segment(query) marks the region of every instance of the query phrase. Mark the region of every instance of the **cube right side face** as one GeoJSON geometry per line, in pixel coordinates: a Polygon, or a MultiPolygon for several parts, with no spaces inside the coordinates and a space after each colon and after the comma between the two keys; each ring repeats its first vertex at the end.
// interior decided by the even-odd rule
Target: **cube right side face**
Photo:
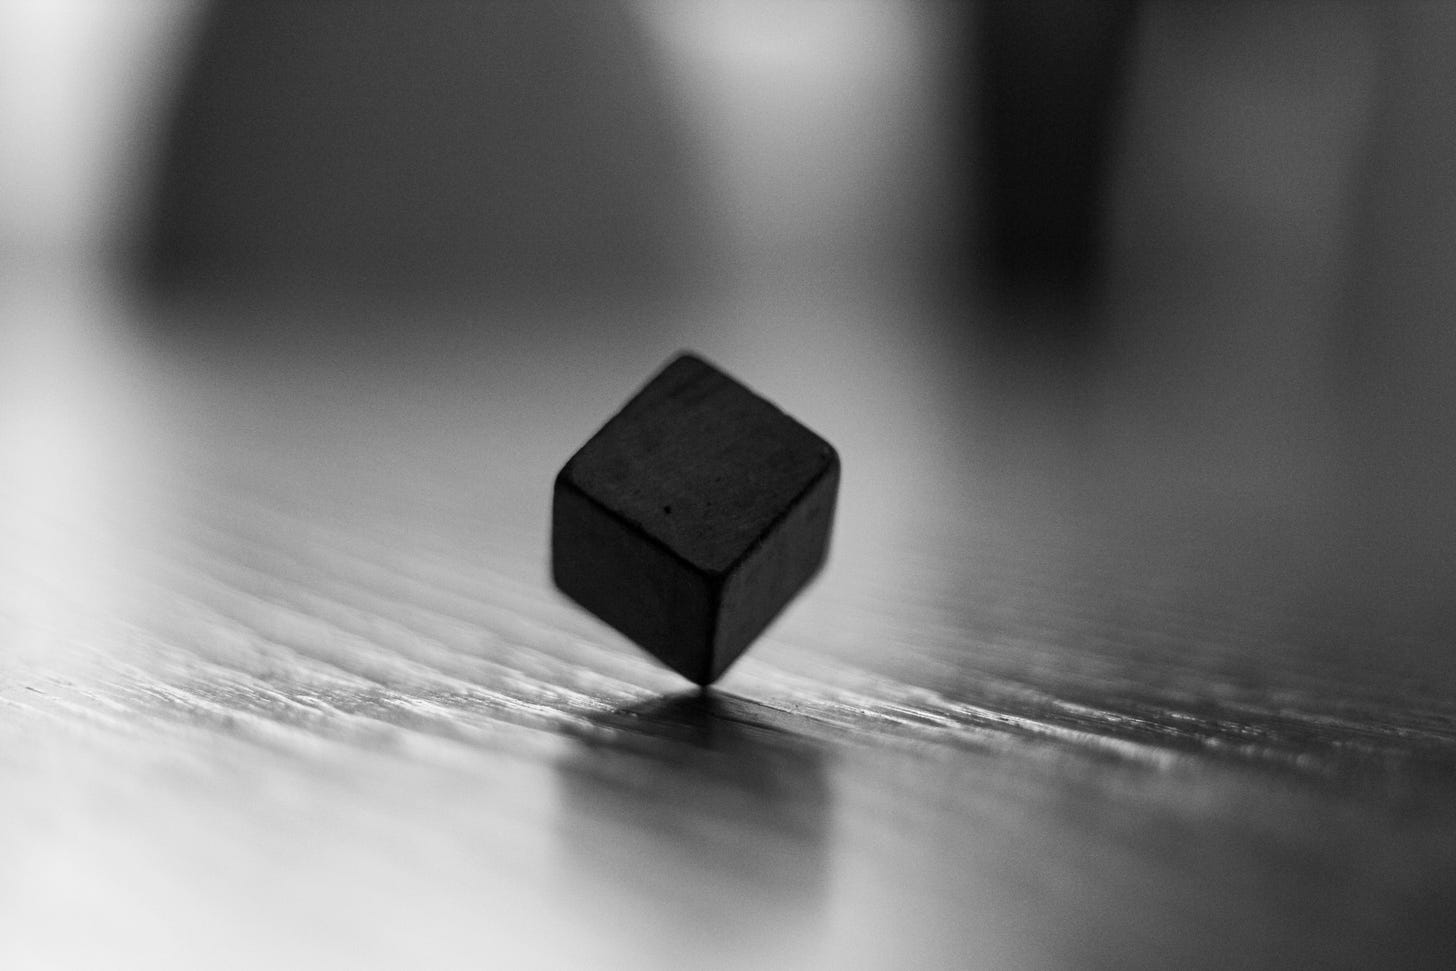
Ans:
{"type": "Polygon", "coordinates": [[[704,685],[711,680],[717,578],[698,571],[651,537],[587,495],[572,480],[570,462],[557,477],[553,495],[551,558],[554,581],[563,592],[691,682],[704,685]]]}
{"type": "Polygon", "coordinates": [[[719,677],[819,572],[827,557],[840,477],[838,456],[831,448],[825,470],[786,515],[727,576],[717,606],[711,677],[719,677]]]}

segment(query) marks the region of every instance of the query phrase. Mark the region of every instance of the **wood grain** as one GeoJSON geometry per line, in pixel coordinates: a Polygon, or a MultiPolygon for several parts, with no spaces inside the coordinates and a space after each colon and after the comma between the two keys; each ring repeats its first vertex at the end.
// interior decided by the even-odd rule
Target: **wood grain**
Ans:
{"type": "Polygon", "coordinates": [[[56,288],[42,278],[11,286],[30,322],[23,366],[36,380],[7,386],[7,449],[29,473],[6,476],[0,688],[0,963],[7,967],[318,966],[879,967],[1442,966],[1456,941],[1448,916],[1456,891],[1456,667],[1441,612],[1347,593],[1360,586],[1317,522],[1330,505],[1296,516],[1164,494],[1085,458],[1115,448],[1115,434],[1074,432],[1009,397],[998,411],[964,389],[932,318],[884,333],[872,298],[749,332],[714,317],[669,329],[676,343],[700,345],[836,442],[846,457],[839,540],[823,578],[711,694],[699,695],[551,590],[545,563],[550,480],[580,433],[661,355],[661,326],[504,309],[392,308],[374,325],[310,310],[180,307],[164,338],[101,282],[56,288]],[[822,348],[812,367],[792,351],[807,341],[822,348]]]}

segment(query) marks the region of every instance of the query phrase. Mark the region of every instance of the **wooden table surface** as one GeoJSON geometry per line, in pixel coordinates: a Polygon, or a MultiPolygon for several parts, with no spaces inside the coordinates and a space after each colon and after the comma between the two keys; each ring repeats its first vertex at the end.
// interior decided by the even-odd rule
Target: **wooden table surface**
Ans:
{"type": "Polygon", "coordinates": [[[1448,617],[1417,576],[1366,576],[1345,507],[1309,461],[1279,490],[1243,491],[1238,471],[1147,432],[1146,414],[1099,379],[1050,369],[980,369],[951,312],[859,290],[844,298],[788,292],[690,308],[334,306],[134,305],[103,275],[13,270],[5,283],[0,425],[0,967],[166,967],[1445,967],[1456,961],[1456,675],[1448,617]],[[559,464],[660,363],[682,346],[702,352],[836,443],[845,464],[840,516],[828,570],[709,695],[701,696],[552,590],[545,563],[550,482],[559,464]]]}

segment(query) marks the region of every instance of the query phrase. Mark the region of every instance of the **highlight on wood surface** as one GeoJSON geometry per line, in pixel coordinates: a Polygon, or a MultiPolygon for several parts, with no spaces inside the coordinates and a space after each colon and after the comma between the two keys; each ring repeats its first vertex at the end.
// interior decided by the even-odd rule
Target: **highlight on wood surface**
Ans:
{"type": "Polygon", "coordinates": [[[820,569],[827,553],[839,481],[839,457],[831,445],[766,400],[700,358],[686,352],[673,359],[567,462],[556,478],[553,500],[551,549],[553,578],[563,592],[689,680],[703,686],[717,680],[820,569]]]}

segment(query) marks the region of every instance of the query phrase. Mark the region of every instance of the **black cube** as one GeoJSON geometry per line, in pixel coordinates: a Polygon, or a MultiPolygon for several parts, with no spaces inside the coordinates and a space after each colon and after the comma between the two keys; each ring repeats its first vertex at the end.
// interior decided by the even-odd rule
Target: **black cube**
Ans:
{"type": "Polygon", "coordinates": [[[741,384],[698,357],[684,353],[667,364],[563,466],[554,483],[551,544],[553,577],[559,589],[689,680],[703,686],[716,680],[820,569],[827,552],[839,482],[839,455],[826,441],[741,384]]]}

